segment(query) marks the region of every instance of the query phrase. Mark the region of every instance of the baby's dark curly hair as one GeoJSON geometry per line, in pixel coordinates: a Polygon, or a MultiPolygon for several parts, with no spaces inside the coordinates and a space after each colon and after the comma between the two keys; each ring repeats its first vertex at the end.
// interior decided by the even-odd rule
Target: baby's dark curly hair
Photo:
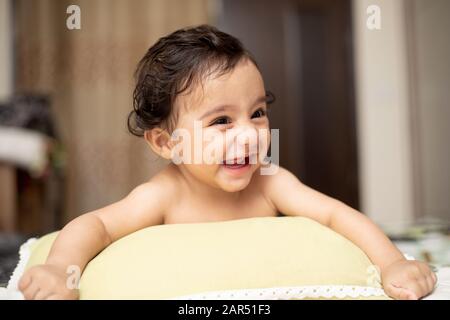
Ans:
{"type": "MultiPolygon", "coordinates": [[[[128,117],[128,131],[137,136],[142,137],[145,131],[157,127],[162,127],[170,131],[174,128],[170,120],[174,103],[177,96],[201,81],[207,76],[213,74],[219,76],[232,70],[242,58],[247,58],[258,67],[256,62],[250,52],[245,49],[240,40],[209,25],[201,25],[194,27],[180,29],[159,39],[147,52],[138,65],[135,73],[136,85],[133,95],[133,108],[128,117]]],[[[273,95],[268,93],[271,97],[269,103],[274,101],[273,95]]]]}

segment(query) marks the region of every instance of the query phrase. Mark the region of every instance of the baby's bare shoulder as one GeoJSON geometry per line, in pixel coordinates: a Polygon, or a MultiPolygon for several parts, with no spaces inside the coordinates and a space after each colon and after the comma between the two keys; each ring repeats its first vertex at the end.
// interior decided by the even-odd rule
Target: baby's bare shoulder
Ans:
{"type": "Polygon", "coordinates": [[[173,197],[176,197],[179,190],[177,187],[179,180],[178,174],[176,170],[173,166],[169,165],[155,175],[148,181],[136,187],[129,195],[135,195],[136,197],[157,199],[158,203],[164,203],[165,200],[169,199],[173,199],[173,197]]]}
{"type": "Polygon", "coordinates": [[[277,210],[277,208],[274,202],[274,199],[278,198],[280,194],[286,194],[291,188],[292,184],[298,183],[298,179],[291,172],[284,168],[273,164],[274,168],[269,172],[272,174],[262,174],[262,172],[258,170],[254,175],[248,191],[254,194],[258,194],[264,198],[271,207],[277,210]]]}
{"type": "Polygon", "coordinates": [[[102,220],[112,239],[118,239],[125,235],[141,229],[147,227],[164,223],[164,217],[171,204],[176,196],[177,189],[175,185],[173,173],[164,169],[148,181],[135,187],[124,199],[105,207],[92,212],[92,213],[102,220]]]}
{"type": "Polygon", "coordinates": [[[288,170],[280,166],[273,164],[275,170],[271,170],[271,174],[261,174],[261,172],[255,172],[255,178],[254,182],[257,187],[261,190],[265,192],[269,191],[274,188],[278,189],[289,184],[293,182],[299,182],[296,176],[288,170]]]}

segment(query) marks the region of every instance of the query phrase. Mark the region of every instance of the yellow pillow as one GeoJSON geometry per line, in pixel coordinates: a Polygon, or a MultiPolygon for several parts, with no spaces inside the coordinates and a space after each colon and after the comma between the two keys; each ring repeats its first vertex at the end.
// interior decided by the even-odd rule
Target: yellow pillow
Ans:
{"type": "MultiPolygon", "coordinates": [[[[370,261],[360,249],[347,239],[313,220],[301,217],[257,217],[230,221],[183,224],[157,225],[140,230],[113,243],[95,257],[87,266],[80,280],[80,299],[168,299],[181,297],[188,298],[235,297],[262,296],[275,299],[280,298],[280,293],[291,293],[283,298],[357,298],[386,299],[370,261]]],[[[26,268],[43,263],[57,234],[53,232],[41,238],[31,245],[31,253],[26,268]]]]}

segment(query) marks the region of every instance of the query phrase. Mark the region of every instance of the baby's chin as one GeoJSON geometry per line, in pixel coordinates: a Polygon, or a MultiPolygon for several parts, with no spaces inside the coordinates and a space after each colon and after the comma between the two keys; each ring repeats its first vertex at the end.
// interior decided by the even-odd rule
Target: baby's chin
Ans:
{"type": "Polygon", "coordinates": [[[251,170],[245,174],[239,177],[227,175],[226,172],[222,172],[217,182],[218,186],[223,190],[227,192],[236,192],[244,190],[249,184],[256,168],[251,168],[254,170],[251,170]]]}
{"type": "Polygon", "coordinates": [[[220,188],[225,191],[228,192],[238,192],[244,190],[248,185],[250,181],[250,178],[248,181],[244,181],[240,182],[235,181],[231,183],[221,183],[220,188]]]}

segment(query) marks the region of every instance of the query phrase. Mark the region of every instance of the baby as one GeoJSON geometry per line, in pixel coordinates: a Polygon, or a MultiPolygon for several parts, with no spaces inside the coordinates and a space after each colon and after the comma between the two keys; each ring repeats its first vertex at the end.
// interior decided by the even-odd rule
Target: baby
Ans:
{"type": "Polygon", "coordinates": [[[306,186],[287,170],[267,160],[270,141],[269,127],[268,106],[273,100],[272,94],[266,92],[262,76],[252,55],[244,48],[239,40],[210,26],[204,25],[198,27],[182,29],[162,38],[150,48],[138,65],[136,73],[137,83],[134,93],[134,109],[128,117],[128,128],[134,134],[143,137],[156,154],[171,161],[162,171],[145,183],[136,187],[124,199],[103,208],[81,215],[66,225],[55,240],[45,264],[32,267],[20,278],[19,287],[26,299],[78,299],[78,289],[67,285],[68,267],[75,266],[82,272],[90,260],[111,243],[135,231],[159,224],[190,223],[276,216],[280,213],[292,216],[302,216],[315,220],[346,237],[362,249],[381,273],[382,284],[386,293],[396,299],[419,299],[432,291],[436,282],[436,277],[427,264],[417,261],[408,261],[375,224],[364,215],[343,203],[306,186]]]}

